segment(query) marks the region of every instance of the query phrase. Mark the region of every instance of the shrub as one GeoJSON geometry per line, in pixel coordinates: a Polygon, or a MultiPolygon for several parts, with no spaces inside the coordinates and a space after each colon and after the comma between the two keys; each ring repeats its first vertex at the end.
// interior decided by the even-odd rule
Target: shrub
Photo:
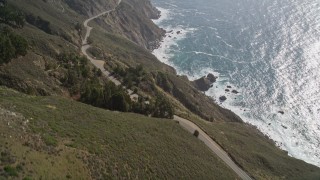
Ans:
{"type": "Polygon", "coordinates": [[[53,136],[46,134],[44,136],[43,134],[43,139],[46,145],[51,146],[57,146],[57,141],[53,136]]]}
{"type": "Polygon", "coordinates": [[[7,24],[13,27],[16,27],[21,28],[24,26],[25,22],[25,18],[24,14],[19,11],[15,10],[13,7],[9,6],[8,5],[6,0],[1,0],[0,3],[0,22],[7,24]]]}
{"type": "Polygon", "coordinates": [[[171,82],[170,82],[168,77],[167,76],[167,75],[162,72],[158,72],[156,76],[156,81],[157,85],[158,85],[164,90],[167,92],[171,92],[173,88],[173,86],[171,82]]]}
{"type": "Polygon", "coordinates": [[[197,137],[199,136],[199,131],[197,130],[195,130],[193,134],[196,138],[197,137]]]}
{"type": "Polygon", "coordinates": [[[0,45],[1,43],[0,50],[0,65],[6,63],[10,62],[11,59],[16,58],[20,55],[26,55],[27,51],[28,45],[27,41],[21,36],[16,34],[13,32],[8,28],[3,28],[0,32],[0,45]]]}
{"type": "Polygon", "coordinates": [[[116,93],[111,97],[112,107],[113,110],[116,110],[124,112],[128,112],[129,110],[129,105],[126,100],[126,94],[122,92],[117,92],[119,93],[116,93]]]}
{"type": "Polygon", "coordinates": [[[156,99],[156,101],[154,107],[155,108],[153,113],[152,115],[153,117],[164,118],[172,119],[174,115],[174,109],[170,102],[169,101],[166,97],[162,95],[158,95],[156,99]]]}
{"type": "Polygon", "coordinates": [[[7,174],[10,176],[18,176],[18,174],[16,168],[10,166],[6,166],[5,165],[4,170],[6,173],[7,174]]]}

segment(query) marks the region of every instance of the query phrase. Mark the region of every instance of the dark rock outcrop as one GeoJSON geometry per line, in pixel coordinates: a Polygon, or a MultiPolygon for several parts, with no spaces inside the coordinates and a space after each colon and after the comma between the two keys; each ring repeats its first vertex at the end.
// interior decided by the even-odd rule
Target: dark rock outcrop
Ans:
{"type": "Polygon", "coordinates": [[[220,101],[224,101],[228,99],[227,98],[226,96],[220,96],[219,99],[220,101]]]}
{"type": "Polygon", "coordinates": [[[240,93],[236,90],[232,90],[232,93],[236,94],[240,93]]]}
{"type": "Polygon", "coordinates": [[[201,91],[205,91],[209,90],[212,86],[213,83],[216,82],[217,77],[216,77],[212,74],[211,73],[206,76],[201,77],[201,78],[194,81],[193,82],[194,86],[199,90],[201,91]]]}

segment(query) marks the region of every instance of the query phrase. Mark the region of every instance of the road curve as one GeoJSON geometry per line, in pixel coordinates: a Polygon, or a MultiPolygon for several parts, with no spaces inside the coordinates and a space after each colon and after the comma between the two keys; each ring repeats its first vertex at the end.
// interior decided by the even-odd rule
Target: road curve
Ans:
{"type": "Polygon", "coordinates": [[[195,124],[192,122],[186,119],[182,118],[178,116],[174,116],[174,120],[179,122],[180,126],[181,126],[192,134],[197,130],[199,133],[198,139],[205,143],[212,151],[230,167],[238,176],[244,180],[252,180],[250,176],[245,172],[236,164],[233,161],[223,149],[214,141],[203,131],[195,124]]]}
{"type": "MultiPolygon", "coordinates": [[[[109,71],[105,70],[104,65],[104,60],[98,60],[91,57],[87,52],[87,51],[91,46],[92,45],[88,44],[88,39],[91,34],[93,27],[92,27],[88,25],[91,21],[109,13],[115,10],[115,8],[120,4],[122,0],[119,0],[116,7],[110,10],[103,12],[95,16],[91,17],[86,20],[85,20],[83,24],[86,29],[86,33],[84,39],[83,37],[82,43],[81,52],[89,59],[91,63],[99,69],[100,69],[103,74],[108,77],[108,79],[118,86],[122,83],[113,76],[111,74],[109,71]]],[[[132,93],[134,92],[133,91],[129,89],[127,89],[128,94],[130,95],[131,99],[136,99],[137,97],[137,95],[132,93]]]]}
{"type": "MultiPolygon", "coordinates": [[[[82,45],[81,50],[84,55],[90,60],[93,65],[94,65],[103,72],[103,74],[107,76],[112,82],[118,86],[119,85],[122,83],[115,78],[116,77],[110,76],[110,72],[106,71],[104,67],[104,61],[102,60],[93,59],[92,56],[91,58],[87,52],[87,50],[91,47],[89,43],[88,45],[88,39],[90,35],[93,28],[87,24],[91,21],[102,16],[111,12],[115,10],[115,7],[114,9],[106,11],[90,18],[86,20],[85,20],[83,24],[86,29],[86,33],[85,36],[82,41],[82,45]]],[[[120,4],[121,0],[119,0],[118,5],[120,4]]]]}
{"type": "MultiPolygon", "coordinates": [[[[199,140],[203,141],[210,149],[230,167],[236,174],[244,180],[252,180],[249,175],[245,172],[238,166],[237,166],[223,149],[214,141],[203,131],[196,125],[190,121],[186,119],[182,118],[178,116],[174,116],[174,120],[179,122],[180,125],[188,131],[193,134],[196,129],[199,133],[199,137],[198,135],[199,140]]],[[[91,47],[87,42],[93,28],[88,25],[90,21],[91,21],[115,10],[115,7],[114,9],[106,11],[90,18],[86,20],[85,20],[83,24],[86,29],[86,34],[84,38],[83,38],[81,50],[84,55],[89,59],[91,63],[103,72],[103,74],[107,76],[111,81],[117,85],[122,85],[120,84],[122,83],[109,73],[111,72],[106,71],[104,67],[104,60],[97,60],[89,56],[87,52],[87,50],[91,47]]],[[[132,90],[128,89],[126,90],[132,99],[138,95],[133,94],[132,90]]],[[[122,0],[119,0],[117,6],[121,3],[122,0]]]]}

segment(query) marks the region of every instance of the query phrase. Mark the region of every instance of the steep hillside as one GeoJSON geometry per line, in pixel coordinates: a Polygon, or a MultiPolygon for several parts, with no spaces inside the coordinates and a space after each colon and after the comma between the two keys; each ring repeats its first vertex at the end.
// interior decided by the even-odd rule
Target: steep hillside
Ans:
{"type": "Polygon", "coordinates": [[[156,26],[151,20],[151,18],[156,18],[158,15],[158,11],[152,7],[148,0],[132,1],[127,0],[120,4],[120,5],[117,9],[104,19],[106,21],[103,23],[99,23],[106,29],[110,32],[116,34],[126,37],[140,46],[146,49],[154,49],[157,45],[159,41],[165,33],[165,31],[156,26]]]}
{"type": "Polygon", "coordinates": [[[21,178],[29,176],[36,179],[48,179],[48,177],[83,179],[98,178],[114,176],[118,178],[166,178],[171,179],[177,176],[186,179],[235,179],[234,175],[200,143],[193,137],[187,134],[174,123],[168,120],[158,120],[135,114],[114,112],[96,108],[70,100],[72,99],[107,109],[114,109],[114,102],[120,99],[124,109],[150,115],[149,110],[155,107],[159,98],[165,99],[166,105],[173,105],[176,114],[191,120],[200,126],[228,152],[240,166],[257,179],[318,179],[320,170],[316,167],[290,157],[275,146],[272,142],[253,127],[242,123],[241,119],[230,111],[219,107],[213,100],[197,90],[192,83],[185,77],[177,75],[174,69],[160,62],[150,53],[165,32],[154,25],[150,19],[157,17],[158,13],[147,0],[124,0],[113,12],[89,24],[94,27],[89,40],[92,46],[89,52],[93,57],[105,60],[105,68],[111,72],[126,86],[139,94],[138,104],[131,102],[121,87],[116,87],[80,54],[82,36],[86,33],[81,23],[91,15],[115,7],[116,0],[8,0],[9,6],[24,13],[26,21],[24,27],[16,27],[1,22],[0,29],[9,28],[12,32],[25,38],[28,44],[27,54],[20,54],[8,62],[0,65],[0,84],[34,96],[29,96],[4,88],[0,88],[0,128],[1,174],[6,177],[11,176],[21,178]]]}
{"type": "Polygon", "coordinates": [[[97,108],[59,97],[44,97],[28,96],[6,88],[0,87],[0,154],[0,178],[14,178],[21,179],[25,177],[32,179],[107,179],[111,178],[122,179],[174,179],[178,177],[182,179],[233,179],[237,178],[230,169],[225,166],[221,161],[211,153],[209,149],[192,135],[183,130],[178,124],[170,120],[149,118],[141,115],[113,112],[97,108]]]}

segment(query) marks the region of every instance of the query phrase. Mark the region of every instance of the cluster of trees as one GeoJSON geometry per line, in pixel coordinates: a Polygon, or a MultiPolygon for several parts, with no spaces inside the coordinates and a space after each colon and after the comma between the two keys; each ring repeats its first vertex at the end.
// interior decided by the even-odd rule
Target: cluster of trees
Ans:
{"type": "MultiPolygon", "coordinates": [[[[3,26],[0,30],[0,65],[6,63],[10,62],[11,59],[16,58],[21,55],[26,55],[27,51],[28,45],[27,41],[21,36],[13,32],[9,27],[3,26]]],[[[24,15],[19,11],[17,11],[12,7],[8,5],[7,0],[0,0],[0,23],[2,24],[6,24],[12,27],[16,28],[22,28],[24,25],[24,15]]]]}
{"type": "Polygon", "coordinates": [[[27,51],[28,45],[27,41],[21,36],[15,33],[11,30],[8,28],[6,27],[0,30],[0,45],[1,43],[0,50],[0,65],[6,63],[8,63],[11,59],[16,58],[21,55],[23,56],[26,55],[27,51]]]}
{"type": "Polygon", "coordinates": [[[61,79],[62,85],[67,88],[71,94],[72,95],[78,94],[79,93],[84,82],[91,79],[92,78],[96,78],[100,76],[102,75],[100,74],[98,70],[94,69],[94,71],[91,71],[90,67],[88,66],[88,62],[87,58],[79,56],[76,54],[72,53],[66,54],[68,53],[61,53],[57,58],[58,62],[60,66],[61,67],[65,68],[67,72],[66,72],[65,76],[61,79]]]}
{"type": "MultiPolygon", "coordinates": [[[[67,70],[65,77],[62,80],[64,86],[67,87],[72,95],[80,95],[79,100],[84,103],[92,105],[96,107],[125,112],[133,112],[160,118],[173,118],[174,109],[169,100],[159,92],[155,91],[155,98],[145,98],[140,95],[137,102],[133,101],[122,86],[117,86],[113,83],[109,81],[101,81],[98,77],[102,75],[101,71],[94,70],[92,71],[88,65],[88,61],[86,57],[81,57],[75,54],[62,54],[57,57],[60,65],[67,70]]],[[[137,86],[139,82],[146,74],[141,65],[135,68],[129,68],[125,71],[118,71],[124,76],[124,80],[127,85],[130,79],[137,86]]]]}
{"type": "Polygon", "coordinates": [[[105,85],[101,85],[98,81],[90,81],[86,82],[83,89],[81,93],[81,98],[80,100],[85,103],[90,104],[94,106],[103,108],[125,112],[127,112],[131,111],[131,107],[132,103],[130,97],[125,91],[122,87],[118,86],[111,82],[107,82],[105,85]]]}
{"type": "Polygon", "coordinates": [[[17,11],[12,7],[8,5],[7,0],[0,0],[0,21],[3,23],[7,24],[11,26],[13,26],[21,28],[24,26],[25,22],[25,17],[23,13],[19,11],[17,11]]]}
{"type": "MultiPolygon", "coordinates": [[[[155,98],[150,100],[142,97],[139,97],[139,101],[132,104],[132,111],[137,113],[144,114],[149,116],[150,115],[154,117],[163,118],[173,118],[174,113],[174,109],[169,100],[154,88],[152,88],[153,93],[155,97],[155,98]]],[[[119,66],[114,69],[114,73],[122,78],[123,84],[128,88],[136,87],[135,88],[135,89],[139,87],[139,85],[144,84],[143,87],[148,86],[150,85],[155,87],[154,82],[148,77],[148,73],[144,70],[142,65],[139,65],[133,68],[131,66],[130,68],[124,69],[120,67],[119,66]]]]}
{"type": "Polygon", "coordinates": [[[81,93],[81,102],[82,102],[98,107],[125,112],[133,112],[149,116],[161,118],[167,118],[172,119],[174,114],[174,109],[170,102],[165,96],[159,95],[153,100],[149,100],[148,98],[140,97],[138,101],[136,102],[131,101],[130,97],[124,89],[120,86],[115,86],[112,82],[108,82],[104,85],[102,85],[97,81],[88,81],[85,85],[84,89],[81,93]]]}
{"type": "Polygon", "coordinates": [[[171,93],[173,89],[173,84],[172,84],[167,76],[168,75],[162,72],[157,72],[156,79],[155,77],[156,83],[157,85],[161,87],[161,88],[167,92],[170,92],[171,93]]]}
{"type": "Polygon", "coordinates": [[[64,87],[68,88],[69,92],[73,95],[80,95],[80,101],[84,103],[92,105],[97,107],[125,112],[131,111],[132,102],[129,96],[122,87],[116,85],[111,82],[100,81],[98,77],[102,75],[101,71],[94,68],[93,70],[89,67],[87,58],[79,56],[75,54],[71,54],[61,53],[57,58],[60,66],[66,69],[66,73],[63,79],[61,79],[64,87]]]}
{"type": "Polygon", "coordinates": [[[114,73],[121,77],[123,80],[124,85],[129,88],[131,88],[134,86],[138,86],[141,81],[145,78],[146,74],[145,70],[143,69],[142,65],[137,65],[139,66],[135,67],[136,68],[130,67],[126,69],[124,69],[118,66],[114,69],[114,73]]]}
{"type": "Polygon", "coordinates": [[[169,101],[166,97],[162,95],[158,95],[155,102],[154,109],[153,113],[152,114],[153,117],[164,118],[172,119],[174,115],[174,109],[170,102],[169,101]]]}

